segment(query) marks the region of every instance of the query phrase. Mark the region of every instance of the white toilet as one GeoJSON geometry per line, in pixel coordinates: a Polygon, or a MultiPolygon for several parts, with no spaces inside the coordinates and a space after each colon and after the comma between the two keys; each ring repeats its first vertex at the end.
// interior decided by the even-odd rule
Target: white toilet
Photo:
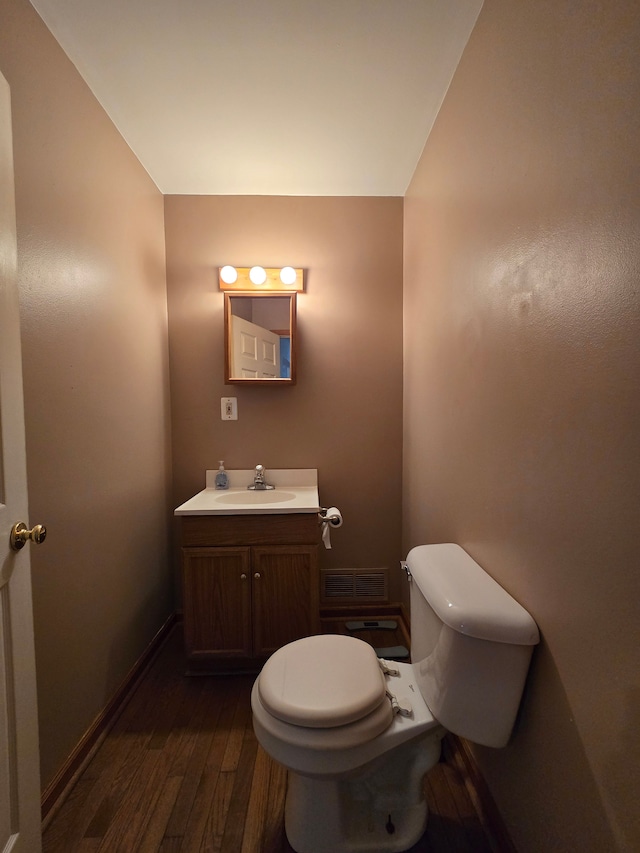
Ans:
{"type": "Polygon", "coordinates": [[[279,649],[268,659],[252,690],[253,725],[258,740],[270,756],[289,769],[284,823],[289,842],[297,853],[378,853],[408,850],[421,836],[426,828],[427,810],[422,781],[425,773],[439,760],[441,739],[448,730],[477,743],[494,747],[505,746],[512,730],[534,645],[539,641],[538,629],[530,615],[457,544],[422,545],[411,550],[405,564],[410,581],[412,663],[380,662],[369,645],[351,636],[323,635],[304,638],[279,649]]]}

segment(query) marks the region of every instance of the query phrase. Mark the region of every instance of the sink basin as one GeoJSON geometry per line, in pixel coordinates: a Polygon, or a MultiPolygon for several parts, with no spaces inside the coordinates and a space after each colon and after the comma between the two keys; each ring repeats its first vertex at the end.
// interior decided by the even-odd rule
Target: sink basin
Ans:
{"type": "Polygon", "coordinates": [[[319,513],[319,502],[316,469],[267,469],[267,480],[276,487],[271,490],[251,490],[246,487],[253,483],[255,473],[254,469],[232,470],[227,471],[230,482],[230,489],[223,491],[214,489],[216,470],[207,471],[206,488],[174,510],[174,515],[223,515],[319,513]]]}
{"type": "Polygon", "coordinates": [[[244,492],[221,492],[215,496],[216,503],[229,504],[233,504],[237,506],[252,506],[266,504],[282,503],[294,500],[297,497],[295,493],[283,490],[244,490],[244,492]]]}

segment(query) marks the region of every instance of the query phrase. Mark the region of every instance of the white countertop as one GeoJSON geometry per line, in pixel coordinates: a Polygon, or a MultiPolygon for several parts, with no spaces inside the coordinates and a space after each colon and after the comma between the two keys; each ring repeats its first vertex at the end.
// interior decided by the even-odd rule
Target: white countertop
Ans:
{"type": "Polygon", "coordinates": [[[316,513],[320,510],[317,482],[317,469],[277,469],[265,471],[265,481],[276,486],[273,490],[250,490],[246,487],[253,482],[254,470],[243,470],[227,470],[230,486],[228,490],[219,490],[214,487],[216,470],[206,472],[206,488],[175,509],[173,515],[238,515],[304,513],[316,513]]]}

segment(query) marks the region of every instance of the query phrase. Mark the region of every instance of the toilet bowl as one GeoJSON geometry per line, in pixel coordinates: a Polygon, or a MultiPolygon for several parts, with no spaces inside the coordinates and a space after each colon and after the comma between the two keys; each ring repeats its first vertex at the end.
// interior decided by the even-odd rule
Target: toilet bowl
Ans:
{"type": "Polygon", "coordinates": [[[428,815],[422,777],[439,760],[441,739],[448,730],[485,745],[499,747],[507,744],[520,700],[533,647],[540,638],[533,618],[456,544],[414,547],[405,561],[411,583],[412,663],[380,661],[368,644],[352,636],[324,635],[302,638],[276,651],[266,662],[253,687],[251,699],[255,734],[264,750],[289,770],[284,824],[290,844],[297,853],[398,853],[411,847],[424,832],[428,815]]]}
{"type": "Polygon", "coordinates": [[[271,755],[291,770],[306,776],[330,778],[354,772],[391,750],[431,732],[439,739],[444,731],[431,713],[420,693],[412,664],[382,661],[387,675],[370,645],[352,636],[322,635],[298,640],[276,651],[266,663],[252,690],[253,724],[259,741],[271,755]],[[394,700],[406,709],[406,715],[394,709],[394,700]]]}

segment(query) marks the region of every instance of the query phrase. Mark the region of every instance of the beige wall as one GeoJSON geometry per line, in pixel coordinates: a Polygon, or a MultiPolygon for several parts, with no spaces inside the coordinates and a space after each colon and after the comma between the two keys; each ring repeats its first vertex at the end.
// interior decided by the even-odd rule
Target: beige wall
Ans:
{"type": "Polygon", "coordinates": [[[593,3],[486,0],[405,200],[405,339],[404,546],[435,541],[458,541],[534,615],[543,634],[514,740],[505,751],[477,750],[477,756],[519,852],[640,850],[639,737],[640,705],[638,607],[640,599],[638,520],[640,453],[639,170],[638,166],[640,9],[635,2],[593,3]]]}
{"type": "Polygon", "coordinates": [[[166,299],[162,197],[26,0],[0,0],[0,69],[10,84],[12,95],[26,429],[31,522],[47,524],[48,540],[32,552],[35,629],[43,786],[48,783],[98,712],[102,709],[172,608],[168,547],[169,410],[166,299]]]}
{"type": "Polygon", "coordinates": [[[400,537],[402,362],[402,199],[367,198],[217,197],[169,196],[165,199],[173,435],[174,502],[176,506],[204,487],[205,471],[223,459],[228,468],[246,468],[261,463],[267,468],[308,467],[318,468],[321,503],[340,507],[346,522],[332,537],[332,550],[322,552],[322,566],[354,568],[389,566],[395,583],[399,581],[400,537]],[[287,388],[249,388],[224,384],[223,297],[217,286],[217,267],[226,263],[300,266],[307,270],[307,290],[298,297],[299,364],[297,385],[287,388]],[[220,397],[237,396],[239,418],[236,422],[220,420],[220,397]]]}

